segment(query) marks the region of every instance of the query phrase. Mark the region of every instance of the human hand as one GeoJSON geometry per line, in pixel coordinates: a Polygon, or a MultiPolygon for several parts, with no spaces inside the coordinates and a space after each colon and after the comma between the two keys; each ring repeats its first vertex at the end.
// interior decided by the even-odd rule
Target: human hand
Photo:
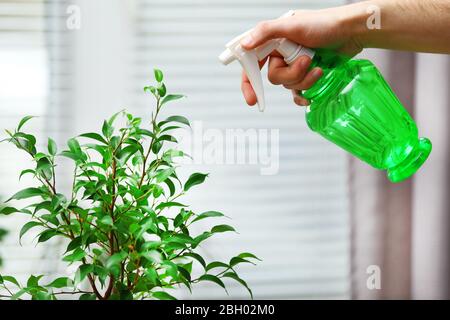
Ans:
{"type": "MultiPolygon", "coordinates": [[[[357,36],[357,29],[351,21],[356,20],[349,18],[358,16],[359,6],[349,6],[318,10],[299,10],[292,16],[259,23],[249,35],[241,41],[242,48],[249,50],[253,49],[272,39],[285,38],[310,48],[325,48],[334,50],[338,53],[352,57],[361,51],[363,47],[357,36]],[[350,8],[354,8],[354,13],[351,12],[350,8]]],[[[310,70],[311,60],[308,56],[299,57],[293,64],[287,65],[284,60],[278,53],[274,51],[269,58],[268,77],[270,82],[275,85],[282,85],[293,92],[294,102],[298,105],[305,106],[310,103],[298,93],[299,91],[309,89],[324,74],[318,66],[310,70]]],[[[255,105],[257,101],[256,95],[245,73],[243,71],[241,88],[246,101],[250,106],[255,105]]],[[[264,66],[264,60],[259,66],[264,66]]]]}

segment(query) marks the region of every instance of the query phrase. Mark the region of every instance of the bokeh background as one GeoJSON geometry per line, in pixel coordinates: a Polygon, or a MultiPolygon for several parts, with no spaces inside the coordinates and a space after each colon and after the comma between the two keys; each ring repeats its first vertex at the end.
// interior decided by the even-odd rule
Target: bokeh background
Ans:
{"type": "MultiPolygon", "coordinates": [[[[186,201],[197,211],[218,210],[230,216],[239,234],[229,234],[211,241],[201,249],[208,258],[225,259],[243,251],[253,252],[264,260],[257,267],[245,266],[240,271],[253,289],[256,299],[330,299],[450,298],[450,259],[448,206],[449,106],[450,62],[448,56],[371,50],[363,54],[375,62],[417,121],[421,134],[430,138],[434,144],[433,154],[413,180],[396,185],[389,184],[385,175],[354,159],[310,131],[305,124],[303,110],[293,105],[289,92],[266,82],[267,112],[259,113],[256,109],[246,107],[240,93],[240,65],[222,67],[217,58],[227,41],[263,20],[274,18],[294,8],[314,9],[346,4],[337,0],[164,0],[0,0],[0,128],[13,128],[23,115],[39,116],[28,125],[44,147],[48,136],[54,137],[62,149],[66,139],[82,132],[99,130],[103,119],[124,108],[139,116],[148,117],[153,101],[141,89],[152,80],[154,66],[163,70],[169,91],[186,94],[188,98],[170,107],[167,114],[182,114],[199,123],[206,129],[272,129],[279,130],[279,172],[275,175],[262,176],[258,165],[195,164],[184,169],[210,172],[210,177],[203,187],[196,188],[186,201]],[[371,266],[380,267],[382,288],[372,289],[367,284],[371,266]],[[69,29],[72,17],[79,12],[81,28],[69,29]]],[[[24,218],[16,216],[0,217],[0,227],[9,230],[6,240],[0,244],[0,254],[5,260],[0,272],[14,275],[23,280],[31,273],[53,277],[71,272],[60,262],[59,255],[64,244],[57,241],[35,247],[31,233],[19,247],[17,236],[24,218]]],[[[0,196],[4,199],[28,183],[26,178],[18,182],[19,172],[30,164],[25,157],[11,146],[0,144],[0,196]]],[[[244,290],[230,283],[230,296],[214,286],[198,285],[192,296],[182,290],[176,294],[180,298],[248,298],[244,290]]],[[[58,169],[60,187],[67,190],[70,185],[71,168],[63,163],[58,169]]]]}

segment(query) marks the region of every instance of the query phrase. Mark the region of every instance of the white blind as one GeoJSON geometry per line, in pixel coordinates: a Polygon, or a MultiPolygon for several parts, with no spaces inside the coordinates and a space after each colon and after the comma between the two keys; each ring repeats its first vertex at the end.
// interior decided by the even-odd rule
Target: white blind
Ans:
{"type": "MultiPolygon", "coordinates": [[[[13,129],[24,115],[32,115],[38,117],[27,124],[26,131],[35,134],[39,143],[38,148],[46,148],[47,135],[59,139],[63,128],[67,128],[69,124],[61,125],[65,109],[70,111],[70,102],[62,98],[65,96],[64,87],[70,84],[64,77],[70,73],[68,65],[63,62],[70,60],[70,51],[63,42],[64,35],[66,1],[20,0],[0,0],[0,126],[3,138],[3,129],[13,129]],[[59,107],[59,103],[65,103],[64,108],[59,107]]],[[[59,271],[58,243],[35,246],[32,240],[35,235],[31,233],[23,239],[23,246],[18,245],[20,227],[28,220],[25,216],[12,215],[8,217],[1,217],[0,225],[9,231],[9,235],[0,246],[0,254],[5,258],[2,273],[16,275],[22,282],[30,274],[54,274],[59,271]]],[[[24,177],[20,183],[18,179],[20,171],[34,166],[27,156],[11,145],[2,142],[0,146],[0,198],[4,199],[20,189],[30,185],[31,179],[24,177]]]]}
{"type": "MultiPolygon", "coordinates": [[[[209,257],[225,259],[244,250],[253,252],[264,260],[256,267],[244,266],[241,273],[253,289],[256,298],[346,298],[350,297],[349,258],[349,227],[347,181],[347,161],[344,153],[306,128],[303,110],[293,105],[289,91],[266,84],[267,111],[263,114],[246,106],[240,92],[240,65],[236,63],[225,68],[218,61],[217,57],[226,42],[255,25],[258,21],[277,17],[291,9],[299,7],[308,9],[341,4],[345,1],[235,0],[135,0],[136,25],[134,49],[133,88],[140,88],[150,80],[152,67],[161,68],[165,73],[169,91],[183,93],[189,97],[181,103],[171,106],[168,114],[179,113],[201,122],[205,129],[212,128],[223,130],[233,128],[249,129],[254,128],[280,129],[280,167],[278,175],[262,176],[257,165],[195,165],[188,170],[209,171],[211,175],[206,185],[193,191],[189,201],[197,211],[219,210],[232,217],[240,235],[228,234],[213,240],[204,249],[209,257]]],[[[194,298],[227,298],[222,289],[203,284],[194,290],[194,298]]],[[[135,91],[136,104],[144,114],[150,100],[135,91]]],[[[230,298],[247,298],[245,291],[231,284],[230,298]]],[[[181,296],[189,299],[189,294],[181,296]]]]}

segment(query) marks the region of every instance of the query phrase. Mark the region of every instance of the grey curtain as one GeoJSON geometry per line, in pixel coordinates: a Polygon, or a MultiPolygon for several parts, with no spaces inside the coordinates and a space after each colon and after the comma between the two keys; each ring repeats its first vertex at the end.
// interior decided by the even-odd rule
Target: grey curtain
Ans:
{"type": "Polygon", "coordinates": [[[450,60],[449,56],[377,50],[369,50],[362,55],[375,62],[400,99],[414,117],[419,127],[419,134],[432,140],[434,149],[429,159],[414,178],[399,184],[390,184],[382,171],[378,172],[356,159],[350,159],[350,183],[352,227],[352,294],[355,299],[449,299],[450,279],[448,275],[450,265],[449,244],[449,212],[448,194],[450,173],[447,166],[450,151],[448,125],[450,118],[450,97],[448,91],[450,84],[450,60]],[[375,289],[367,285],[367,281],[371,274],[367,274],[367,268],[374,265],[380,267],[381,289],[375,289]]]}

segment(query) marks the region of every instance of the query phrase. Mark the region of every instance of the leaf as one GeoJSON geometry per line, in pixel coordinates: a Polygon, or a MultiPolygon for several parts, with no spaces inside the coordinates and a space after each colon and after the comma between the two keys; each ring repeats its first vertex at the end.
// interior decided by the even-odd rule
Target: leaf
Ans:
{"type": "Polygon", "coordinates": [[[60,232],[53,230],[44,230],[40,235],[38,239],[38,243],[42,242],[46,242],[47,241],[53,237],[60,234],[60,232]]]}
{"type": "Polygon", "coordinates": [[[125,251],[121,251],[117,253],[116,253],[110,257],[108,259],[106,263],[106,268],[110,269],[114,266],[118,265],[120,263],[127,257],[127,253],[125,251]]]}
{"type": "Polygon", "coordinates": [[[164,77],[163,76],[163,72],[160,70],[155,68],[154,70],[154,74],[155,78],[156,81],[161,83],[162,82],[164,77]]]}
{"type": "Polygon", "coordinates": [[[38,196],[42,196],[44,193],[41,189],[37,188],[29,188],[22,190],[13,195],[7,202],[13,199],[16,200],[20,200],[38,196]]]}
{"type": "Polygon", "coordinates": [[[176,94],[170,94],[165,97],[164,98],[161,103],[161,106],[169,102],[181,99],[185,97],[184,95],[176,94]]]}
{"type": "Polygon", "coordinates": [[[228,269],[229,267],[230,266],[225,263],[221,262],[213,262],[208,264],[205,270],[208,272],[209,271],[216,268],[224,268],[228,269]]]}
{"type": "Polygon", "coordinates": [[[11,276],[2,276],[3,282],[7,282],[6,281],[11,283],[15,285],[20,288],[20,284],[19,283],[16,279],[15,277],[11,276]]]}
{"type": "Polygon", "coordinates": [[[199,173],[195,173],[191,175],[187,181],[184,186],[184,191],[187,191],[192,187],[199,184],[203,183],[208,175],[208,174],[199,173]]]}
{"type": "Polygon", "coordinates": [[[190,253],[186,253],[182,256],[186,256],[191,257],[198,261],[205,269],[206,267],[206,263],[204,259],[199,254],[192,252],[188,252],[190,253]]]}
{"type": "Polygon", "coordinates": [[[69,147],[70,150],[73,154],[80,155],[82,151],[79,143],[75,138],[70,138],[67,143],[69,147]]]}
{"type": "Polygon", "coordinates": [[[112,226],[113,226],[113,220],[111,216],[107,215],[105,215],[105,216],[101,218],[100,222],[105,225],[112,226]]]}
{"type": "Polygon", "coordinates": [[[169,169],[165,169],[158,172],[155,177],[157,182],[159,183],[163,182],[170,176],[174,173],[175,169],[173,168],[167,168],[169,169]]]}
{"type": "Polygon", "coordinates": [[[188,119],[186,117],[177,115],[179,116],[171,116],[167,118],[164,122],[164,123],[175,122],[179,123],[184,124],[190,127],[190,123],[188,119]]]}
{"type": "Polygon", "coordinates": [[[262,261],[262,260],[253,254],[252,253],[244,252],[246,253],[242,253],[237,256],[244,259],[247,258],[252,258],[257,260],[262,261]]]}
{"type": "Polygon", "coordinates": [[[94,265],[88,264],[84,264],[80,266],[76,273],[75,280],[77,284],[83,281],[89,273],[92,273],[94,269],[94,265]]]}
{"type": "Polygon", "coordinates": [[[254,263],[248,260],[244,259],[240,257],[233,257],[230,261],[230,266],[233,267],[238,264],[245,263],[249,263],[255,265],[254,263]]]}
{"type": "Polygon", "coordinates": [[[73,286],[73,281],[67,277],[61,277],[52,281],[50,284],[46,285],[46,287],[50,287],[59,289],[73,286]]]}
{"type": "Polygon", "coordinates": [[[69,243],[67,247],[66,252],[69,252],[81,246],[82,242],[82,238],[80,237],[76,237],[69,243]]]}
{"type": "Polygon", "coordinates": [[[32,221],[31,221],[27,223],[21,228],[19,238],[19,243],[21,243],[21,240],[24,234],[34,227],[42,225],[40,222],[32,221]]]}
{"type": "Polygon", "coordinates": [[[56,143],[53,139],[49,138],[48,139],[48,150],[50,155],[55,156],[57,153],[57,147],[56,143]]]}
{"type": "Polygon", "coordinates": [[[114,130],[110,124],[106,121],[104,121],[102,128],[102,132],[105,137],[109,139],[112,135],[114,130]]]}
{"type": "Polygon", "coordinates": [[[17,128],[17,131],[20,131],[24,124],[30,120],[31,119],[35,117],[33,116],[25,116],[25,117],[21,119],[17,128]]]}
{"type": "Polygon", "coordinates": [[[197,216],[192,222],[200,221],[201,220],[211,217],[222,217],[225,215],[221,213],[216,211],[207,211],[197,216]]]}
{"type": "Polygon", "coordinates": [[[159,204],[156,208],[156,210],[161,210],[168,207],[186,207],[186,205],[176,202],[166,202],[159,204]]]}
{"type": "Polygon", "coordinates": [[[238,282],[247,289],[251,297],[251,299],[253,299],[253,295],[252,291],[244,280],[242,279],[236,274],[232,272],[228,272],[223,275],[223,277],[225,277],[233,279],[238,282]]]}
{"type": "Polygon", "coordinates": [[[226,289],[226,287],[222,280],[220,280],[217,276],[206,274],[199,277],[199,281],[208,281],[213,282],[217,284],[223,288],[224,288],[228,295],[228,293],[226,289]]]}
{"type": "Polygon", "coordinates": [[[80,137],[90,138],[91,139],[96,140],[106,145],[109,144],[106,141],[100,134],[96,133],[83,133],[85,134],[81,134],[80,137]]]}
{"type": "Polygon", "coordinates": [[[82,294],[79,299],[79,300],[83,301],[84,300],[96,300],[96,296],[95,294],[91,294],[85,293],[86,294],[82,294]]]}
{"type": "Polygon", "coordinates": [[[4,208],[0,208],[0,214],[7,215],[11,215],[9,214],[20,212],[19,210],[13,207],[2,207],[4,208]]]}
{"type": "Polygon", "coordinates": [[[165,292],[161,291],[157,292],[152,293],[152,296],[157,299],[160,300],[177,300],[176,298],[169,294],[165,292]]]}
{"type": "Polygon", "coordinates": [[[19,177],[19,181],[25,174],[31,174],[29,173],[34,174],[35,174],[35,171],[32,169],[25,169],[27,170],[23,170],[20,175],[19,177]]]}
{"type": "Polygon", "coordinates": [[[215,233],[232,232],[236,232],[236,231],[232,226],[226,225],[216,225],[218,226],[214,226],[211,230],[211,233],[215,233]]]}
{"type": "Polygon", "coordinates": [[[160,97],[164,97],[166,95],[167,91],[166,87],[164,83],[160,83],[160,85],[157,89],[160,97]]]}
{"type": "Polygon", "coordinates": [[[86,252],[80,248],[77,248],[72,254],[68,255],[63,258],[63,261],[70,262],[74,262],[82,260],[86,255],[86,252]]]}

